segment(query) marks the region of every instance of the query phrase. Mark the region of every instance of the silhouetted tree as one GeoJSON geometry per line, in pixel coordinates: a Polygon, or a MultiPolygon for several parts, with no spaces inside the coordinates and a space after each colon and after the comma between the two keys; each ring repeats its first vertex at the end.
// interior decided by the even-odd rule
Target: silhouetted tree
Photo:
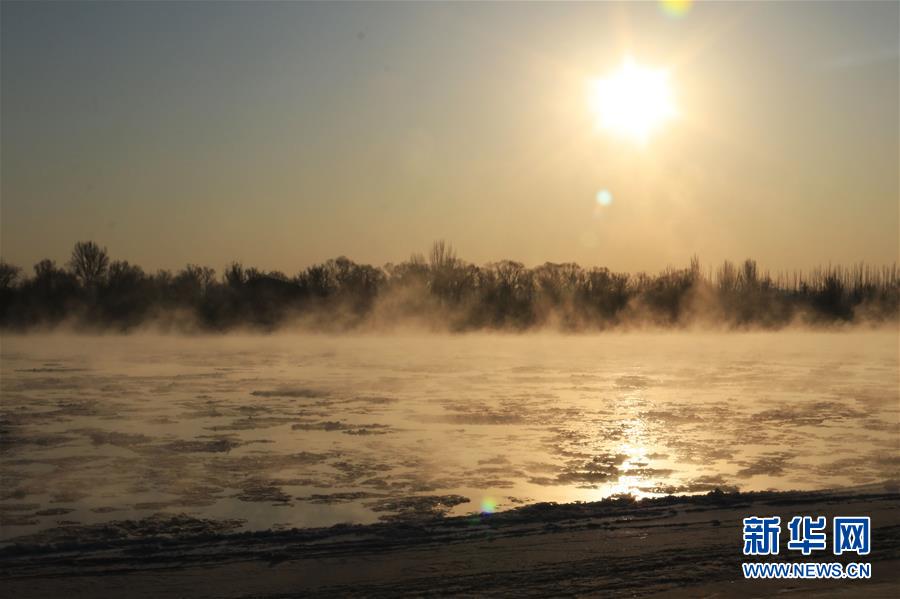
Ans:
{"type": "Polygon", "coordinates": [[[16,290],[15,285],[21,271],[21,269],[0,259],[0,324],[7,322],[9,317],[8,313],[16,298],[16,290]]]}
{"type": "Polygon", "coordinates": [[[224,280],[228,286],[234,289],[240,289],[246,281],[246,274],[241,263],[237,262],[231,262],[226,268],[224,274],[224,280]]]}
{"type": "Polygon", "coordinates": [[[111,324],[115,323],[124,328],[138,324],[145,318],[157,299],[153,285],[153,281],[147,277],[139,266],[132,265],[125,261],[113,261],[109,266],[105,284],[100,288],[99,301],[103,319],[111,324]]]}
{"type": "Polygon", "coordinates": [[[72,251],[69,266],[85,288],[91,288],[101,282],[106,272],[109,261],[106,248],[100,248],[94,241],[76,242],[72,251]]]}
{"type": "Polygon", "coordinates": [[[0,260],[0,327],[21,329],[68,320],[77,325],[126,329],[151,321],[216,330],[248,325],[270,330],[299,314],[311,325],[332,328],[357,326],[377,309],[393,318],[411,317],[459,330],[487,327],[519,329],[551,323],[564,328],[604,328],[637,319],[668,326],[679,326],[705,314],[734,326],[781,326],[799,318],[815,323],[863,319],[898,320],[900,303],[900,272],[895,265],[877,269],[861,265],[827,268],[772,277],[749,259],[737,266],[726,260],[711,279],[705,279],[695,256],[687,269],[670,268],[656,275],[617,273],[601,267],[584,269],[573,263],[542,265],[533,269],[507,259],[481,266],[460,261],[450,245],[440,240],[433,245],[427,258],[415,253],[408,261],[379,268],[355,262],[343,256],[304,268],[294,278],[233,262],[227,266],[220,281],[211,267],[189,264],[179,272],[159,271],[149,277],[141,268],[126,261],[109,261],[106,251],[92,242],[77,243],[66,271],[48,259],[35,264],[33,277],[22,277],[18,268],[0,260]]]}
{"type": "Polygon", "coordinates": [[[21,268],[9,264],[0,258],[0,291],[5,291],[11,288],[21,272],[21,268]]]}
{"type": "Polygon", "coordinates": [[[74,315],[83,311],[82,299],[77,279],[73,274],[61,269],[57,268],[55,262],[48,259],[43,259],[34,266],[35,277],[26,282],[22,290],[25,300],[22,306],[24,323],[57,323],[68,315],[74,315]]]}
{"type": "Polygon", "coordinates": [[[430,253],[430,265],[433,270],[438,271],[450,268],[456,265],[457,260],[455,252],[452,247],[443,240],[440,240],[433,243],[430,253]]]}

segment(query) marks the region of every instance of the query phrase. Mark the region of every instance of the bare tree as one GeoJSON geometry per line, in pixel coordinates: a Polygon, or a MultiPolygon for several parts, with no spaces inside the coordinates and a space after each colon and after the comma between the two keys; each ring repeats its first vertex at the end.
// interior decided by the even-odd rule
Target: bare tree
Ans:
{"type": "Polygon", "coordinates": [[[242,287],[247,280],[247,276],[241,263],[233,260],[226,268],[224,274],[224,280],[228,286],[234,289],[238,289],[242,287]]]}
{"type": "Polygon", "coordinates": [[[4,261],[5,260],[0,259],[0,291],[8,289],[12,286],[19,275],[21,269],[4,261]]]}
{"type": "Polygon", "coordinates": [[[758,270],[756,260],[748,259],[744,261],[741,277],[742,281],[745,287],[753,288],[757,286],[758,282],[758,270]]]}
{"type": "Polygon", "coordinates": [[[179,272],[174,281],[176,285],[186,289],[194,288],[201,294],[205,294],[210,287],[215,283],[215,270],[210,267],[187,264],[185,268],[179,272]]]}
{"type": "Polygon", "coordinates": [[[430,254],[430,262],[432,270],[439,271],[454,267],[457,263],[456,255],[454,249],[443,240],[439,240],[433,243],[430,254]]]}
{"type": "Polygon", "coordinates": [[[76,242],[69,263],[71,269],[85,288],[92,288],[102,281],[108,268],[109,260],[106,248],[100,248],[94,241],[76,242]]]}
{"type": "Polygon", "coordinates": [[[35,280],[39,282],[44,281],[51,277],[57,270],[55,261],[48,259],[43,259],[34,265],[35,280]]]}

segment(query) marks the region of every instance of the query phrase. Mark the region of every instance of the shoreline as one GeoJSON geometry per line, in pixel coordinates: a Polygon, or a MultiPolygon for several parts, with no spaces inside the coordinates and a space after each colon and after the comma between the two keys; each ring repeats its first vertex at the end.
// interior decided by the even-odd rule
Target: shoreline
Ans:
{"type": "Polygon", "coordinates": [[[889,565],[900,560],[900,490],[894,482],[838,490],[726,493],[635,500],[627,497],[588,503],[529,505],[497,513],[321,528],[240,532],[217,531],[212,521],[168,515],[109,525],[81,527],[82,539],[70,538],[52,544],[12,545],[0,550],[0,574],[11,597],[57,596],[80,597],[146,596],[223,597],[280,597],[293,595],[391,596],[400,595],[622,595],[664,593],[749,595],[796,590],[836,596],[855,595],[892,596],[900,584],[900,569],[889,565]],[[873,563],[870,581],[744,580],[739,565],[743,560],[741,518],[752,515],[780,515],[784,524],[792,515],[872,516],[872,553],[864,558],[834,557],[829,551],[809,557],[785,550],[783,533],[781,555],[752,561],[869,561],[873,563]]]}

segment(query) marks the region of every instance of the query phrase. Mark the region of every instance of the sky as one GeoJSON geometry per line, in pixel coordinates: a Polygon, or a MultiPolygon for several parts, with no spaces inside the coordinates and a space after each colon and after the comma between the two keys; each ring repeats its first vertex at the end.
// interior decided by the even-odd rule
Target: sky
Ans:
{"type": "Polygon", "coordinates": [[[45,257],[64,263],[75,241],[91,239],[108,248],[111,256],[154,269],[177,269],[190,262],[221,268],[231,260],[292,274],[313,263],[342,255],[376,265],[404,260],[442,238],[453,244],[462,258],[478,264],[509,258],[532,266],[548,261],[654,272],[699,256],[703,265],[751,257],[773,272],[833,263],[893,264],[900,248],[900,117],[900,2],[695,3],[679,16],[663,11],[659,3],[523,3],[3,2],[0,12],[0,255],[25,269],[45,257]],[[617,69],[626,56],[667,73],[678,115],[639,144],[599,127],[590,100],[591,82],[617,69]]]}

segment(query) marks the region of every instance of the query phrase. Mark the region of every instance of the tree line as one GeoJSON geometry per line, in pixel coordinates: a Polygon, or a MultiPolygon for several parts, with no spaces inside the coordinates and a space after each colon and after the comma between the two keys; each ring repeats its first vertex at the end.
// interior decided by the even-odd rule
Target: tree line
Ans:
{"type": "Polygon", "coordinates": [[[686,269],[669,268],[657,274],[613,272],[604,267],[583,268],[573,263],[548,263],[532,268],[508,259],[479,266],[460,260],[448,244],[436,241],[427,257],[416,253],[408,261],[377,267],[356,263],[343,256],[310,266],[291,276],[231,262],[219,277],[213,268],[189,264],[176,273],[164,269],[151,274],[125,260],[111,260],[106,249],[91,241],[76,243],[65,267],[46,259],[35,264],[29,277],[18,267],[0,260],[0,328],[16,331],[65,325],[86,329],[132,330],[147,325],[173,329],[219,331],[245,327],[270,331],[288,323],[325,331],[414,323],[441,330],[557,328],[563,330],[601,329],[630,325],[677,326],[705,323],[734,327],[757,326],[775,328],[797,323],[812,324],[897,321],[900,300],[900,276],[896,265],[874,268],[862,264],[851,267],[830,266],[809,272],[778,273],[760,272],[752,259],[737,265],[728,261],[704,273],[695,257],[686,269]]]}

